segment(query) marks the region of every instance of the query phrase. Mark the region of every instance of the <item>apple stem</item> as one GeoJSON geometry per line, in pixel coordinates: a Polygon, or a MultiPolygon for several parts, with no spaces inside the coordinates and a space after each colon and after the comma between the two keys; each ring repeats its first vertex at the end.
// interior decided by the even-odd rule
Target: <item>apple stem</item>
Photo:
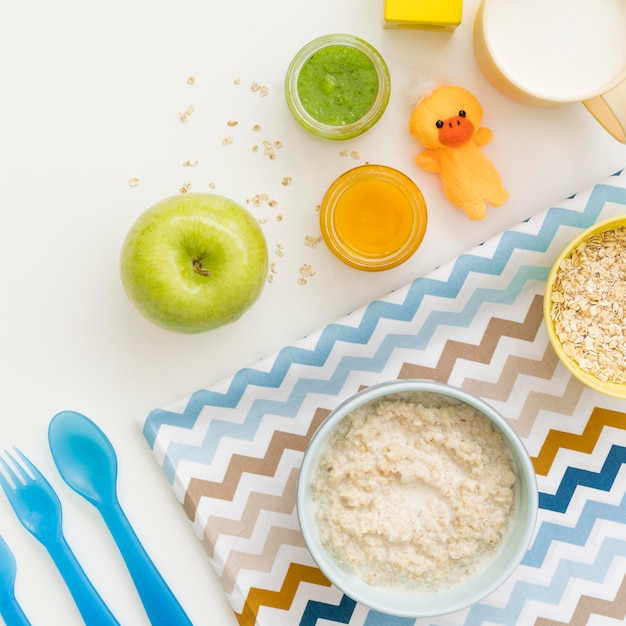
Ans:
{"type": "Polygon", "coordinates": [[[205,277],[210,276],[211,272],[203,266],[202,262],[199,260],[195,259],[192,261],[192,265],[195,272],[205,277]]]}

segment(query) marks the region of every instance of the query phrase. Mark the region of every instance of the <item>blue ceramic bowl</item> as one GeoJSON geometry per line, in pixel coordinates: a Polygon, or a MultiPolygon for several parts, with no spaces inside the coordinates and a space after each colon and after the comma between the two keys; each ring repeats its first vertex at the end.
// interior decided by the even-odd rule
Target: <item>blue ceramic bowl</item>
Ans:
{"type": "Polygon", "coordinates": [[[297,511],[302,533],[312,556],[320,569],[334,585],[354,600],[377,611],[391,615],[410,618],[431,617],[461,610],[481,600],[502,585],[520,563],[529,546],[534,530],[538,507],[538,493],[534,469],[526,449],[518,436],[500,414],[482,400],[464,391],[445,384],[426,380],[398,380],[372,386],[350,397],[336,408],[320,426],[313,436],[305,453],[300,472],[297,495],[297,511]],[[333,429],[346,416],[364,404],[402,394],[402,398],[415,392],[445,395],[454,402],[464,402],[472,406],[489,419],[502,434],[509,447],[517,477],[516,490],[516,503],[512,527],[502,540],[504,544],[488,567],[470,579],[449,588],[432,592],[399,592],[369,585],[344,568],[326,549],[319,538],[312,499],[311,483],[322,448],[333,429]]]}

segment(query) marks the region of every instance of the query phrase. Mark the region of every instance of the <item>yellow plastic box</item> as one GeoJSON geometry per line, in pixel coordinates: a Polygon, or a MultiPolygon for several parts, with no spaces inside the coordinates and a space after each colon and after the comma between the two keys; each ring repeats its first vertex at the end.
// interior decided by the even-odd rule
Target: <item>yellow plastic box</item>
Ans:
{"type": "Polygon", "coordinates": [[[383,23],[384,28],[409,28],[431,30],[453,31],[461,23],[462,15],[462,0],[385,0],[383,23]]]}

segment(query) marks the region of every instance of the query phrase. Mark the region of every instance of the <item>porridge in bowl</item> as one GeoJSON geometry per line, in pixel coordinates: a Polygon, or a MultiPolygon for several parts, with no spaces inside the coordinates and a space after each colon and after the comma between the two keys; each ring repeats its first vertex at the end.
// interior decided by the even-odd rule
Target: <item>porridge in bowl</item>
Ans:
{"type": "Polygon", "coordinates": [[[339,563],[368,584],[397,590],[436,592],[462,582],[483,569],[493,560],[508,531],[516,506],[516,474],[507,443],[494,423],[470,404],[393,396],[362,405],[348,414],[337,424],[322,448],[313,472],[311,494],[320,541],[339,563]]]}

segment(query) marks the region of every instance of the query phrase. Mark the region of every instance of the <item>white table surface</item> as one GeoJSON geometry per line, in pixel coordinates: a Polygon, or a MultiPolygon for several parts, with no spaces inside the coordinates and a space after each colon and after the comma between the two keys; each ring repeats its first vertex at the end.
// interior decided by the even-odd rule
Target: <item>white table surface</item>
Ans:
{"type": "MultiPolygon", "coordinates": [[[[481,74],[472,53],[472,26],[478,0],[465,0],[462,25],[453,33],[388,30],[381,28],[382,0],[251,1],[131,0],[96,3],[79,0],[4,2],[0,14],[0,173],[2,221],[0,227],[0,372],[2,383],[1,447],[19,446],[42,468],[62,498],[67,538],[120,623],[135,626],[148,623],[123,563],[97,512],[61,482],[47,447],[47,425],[54,413],[68,408],[86,413],[106,431],[119,454],[119,500],[151,555],[196,625],[236,625],[208,559],[141,434],[138,421],[151,409],[165,406],[248,365],[345,314],[626,165],[626,147],[611,138],[579,104],[535,109],[506,99],[481,74]],[[161,330],[141,318],[124,296],[119,278],[118,257],[123,238],[136,216],[160,199],[176,193],[189,180],[193,191],[215,191],[243,203],[257,194],[269,194],[279,204],[250,209],[270,221],[264,226],[277,273],[258,302],[236,323],[203,335],[185,336],[161,330]],[[422,189],[429,208],[429,227],[421,248],[404,266],[378,274],[362,273],[342,265],[321,245],[314,249],[303,245],[304,236],[319,234],[315,207],[336,175],[367,160],[394,166],[411,176],[422,189]],[[392,77],[392,97],[384,117],[368,134],[344,144],[320,141],[306,134],[290,117],[281,91],[284,74],[292,55],[310,39],[331,32],[349,32],[369,40],[386,58],[392,77]],[[493,130],[495,140],[483,149],[498,168],[510,193],[509,202],[473,223],[444,199],[438,177],[419,170],[413,161],[420,148],[407,132],[410,89],[421,81],[453,82],[476,94],[485,111],[483,125],[493,130]],[[251,147],[266,139],[283,142],[274,161],[251,147]],[[307,262],[316,274],[304,285],[298,284],[299,267],[307,262]],[[249,88],[253,81],[270,89],[265,97],[249,88]],[[192,105],[194,111],[183,124],[178,115],[192,105]],[[284,246],[284,257],[274,256],[276,244],[284,246]],[[187,160],[199,159],[196,167],[182,167],[187,160]],[[229,146],[221,142],[228,134],[235,138],[229,146]],[[339,154],[357,150],[359,159],[339,154]],[[292,185],[280,184],[289,175],[292,185]]],[[[16,592],[33,624],[72,626],[83,622],[47,553],[20,525],[5,499],[0,496],[0,531],[17,555],[18,569],[16,592]]]]}

